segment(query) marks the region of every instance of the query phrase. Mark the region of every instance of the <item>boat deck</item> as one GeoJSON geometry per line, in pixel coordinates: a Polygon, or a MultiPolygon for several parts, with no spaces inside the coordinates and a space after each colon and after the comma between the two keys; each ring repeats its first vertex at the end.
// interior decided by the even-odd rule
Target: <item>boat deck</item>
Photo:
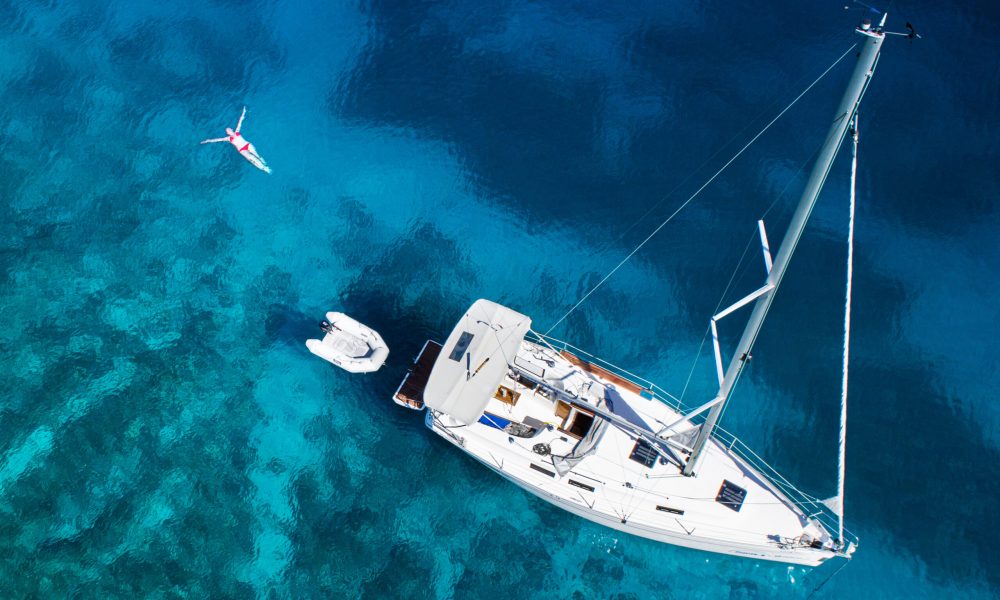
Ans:
{"type": "MultiPolygon", "coordinates": [[[[710,445],[697,477],[683,477],[679,465],[644,448],[632,434],[615,427],[608,427],[595,449],[564,476],[559,476],[551,457],[570,454],[580,437],[571,422],[570,405],[562,399],[575,396],[595,402],[598,397],[614,397],[616,415],[642,421],[655,430],[681,416],[660,402],[642,396],[643,388],[630,382],[628,386],[602,368],[525,341],[516,357],[514,369],[503,380],[479,421],[464,427],[440,413],[428,414],[428,425],[487,466],[527,490],[574,513],[613,528],[657,540],[712,551],[804,564],[817,564],[832,555],[827,534],[788,501],[751,468],[713,441],[710,445]],[[537,432],[528,439],[512,436],[505,426],[509,423],[532,425],[537,432]]],[[[586,410],[572,409],[576,415],[586,410]]]]}
{"type": "Polygon", "coordinates": [[[560,355],[572,364],[585,372],[594,376],[604,381],[629,390],[635,394],[644,397],[651,397],[652,390],[640,386],[622,377],[599,365],[587,361],[564,349],[560,351],[560,355]]]}
{"type": "Polygon", "coordinates": [[[393,397],[394,401],[401,406],[415,410],[422,410],[424,407],[423,394],[435,362],[442,348],[441,344],[432,340],[427,340],[393,397]]]}

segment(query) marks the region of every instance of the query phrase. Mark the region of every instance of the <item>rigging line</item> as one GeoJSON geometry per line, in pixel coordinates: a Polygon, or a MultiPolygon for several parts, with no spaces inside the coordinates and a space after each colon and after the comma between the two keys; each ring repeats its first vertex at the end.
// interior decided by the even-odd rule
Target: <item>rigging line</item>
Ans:
{"type": "Polygon", "coordinates": [[[658,226],[634,249],[607,274],[553,325],[544,333],[547,335],[560,324],[623,266],[678,214],[683,210],[706,188],[776,122],[837,65],[844,58],[855,48],[857,44],[854,44],[837,59],[817,78],[747,143],[700,187],[658,226]]]}
{"type": "MultiPolygon", "coordinates": [[[[736,277],[756,236],[756,233],[752,233],[730,278],[712,314],[717,314],[724,301],[726,296],[736,277]]],[[[698,363],[707,338],[711,330],[710,324],[706,329],[699,346],[690,370],[681,393],[681,399],[683,400],[698,363]]]]}
{"type": "MultiPolygon", "coordinates": [[[[797,172],[786,186],[779,196],[774,200],[762,216],[761,219],[774,207],[790,186],[792,182],[796,180],[798,176],[797,172]]],[[[723,407],[718,420],[721,421],[729,407],[729,402],[723,407]]],[[[716,310],[716,314],[720,306],[722,306],[725,295],[728,293],[729,287],[728,285],[722,296],[716,310]]],[[[744,251],[744,255],[750,247],[754,240],[755,235],[751,233],[751,237],[747,247],[744,251]]],[[[702,341],[702,346],[704,345],[710,330],[708,327],[702,341]]],[[[812,157],[801,165],[798,172],[801,172],[805,165],[812,161],[812,157]]],[[[740,262],[737,266],[737,270],[739,270],[744,258],[741,257],[740,262]]],[[[812,155],[814,156],[819,153],[819,149],[812,155]]],[[[700,357],[701,347],[699,349],[699,355],[696,360],[700,357]]],[[[745,267],[741,276],[746,273],[745,267]]],[[[736,271],[734,271],[734,278],[736,274],[736,271]]]]}
{"type": "MultiPolygon", "coordinates": [[[[879,61],[880,55],[876,56],[867,80],[858,99],[853,108],[850,114],[844,114],[841,118],[853,119],[857,112],[871,82],[879,61]]],[[[743,373],[743,368],[736,373],[736,378],[732,385],[732,389],[735,390],[737,384],[743,373]]],[[[771,310],[772,305],[768,303],[761,322],[761,326],[771,310]]],[[[824,184],[832,169],[832,161],[823,177],[823,184],[824,184]]],[[[847,134],[846,129],[838,144],[838,152],[842,143],[847,134]]],[[[759,326],[754,336],[754,341],[761,330],[759,326]]],[[[775,284],[780,286],[780,280],[775,284]]],[[[724,414],[726,407],[723,407],[724,414]]]]}
{"type": "MultiPolygon", "coordinates": [[[[784,197],[791,185],[796,182],[806,166],[813,163],[826,141],[818,145],[816,149],[808,159],[802,162],[796,172],[788,181],[780,193],[775,198],[761,215],[760,220],[764,219],[784,197]]],[[[702,341],[702,346],[699,347],[699,354],[696,358],[695,365],[700,357],[700,353],[710,331],[708,327],[702,341]]],[[[721,421],[724,417],[729,405],[727,403],[720,414],[719,421],[721,421]]],[[[718,312],[718,308],[722,305],[725,295],[728,291],[728,285],[717,307],[715,312],[718,312]]],[[[753,242],[755,235],[751,234],[750,244],[753,242]]],[[[738,264],[736,269],[740,269],[740,264],[738,264]]],[[[743,259],[741,256],[741,264],[743,259]]],[[[692,370],[696,367],[692,366],[692,370]]]]}
{"type": "MultiPolygon", "coordinates": [[[[807,160],[802,162],[795,173],[786,183],[784,187],[761,215],[762,221],[785,195],[793,183],[797,181],[807,164],[811,164],[822,148],[821,143],[807,160]]],[[[729,291],[741,269],[747,254],[758,234],[758,230],[754,228],[736,266],[733,271],[729,280],[712,314],[716,314],[722,306],[729,291]]],[[[705,331],[681,394],[681,400],[683,400],[694,372],[700,359],[703,349],[711,330],[709,325],[705,331]]]]}
{"type": "MultiPolygon", "coordinates": [[[[649,494],[650,490],[645,490],[639,486],[639,480],[637,479],[635,484],[628,483],[626,474],[626,488],[632,491],[623,495],[625,499],[623,502],[623,512],[627,512],[628,518],[636,511],[649,494]]],[[[616,448],[619,457],[625,456],[621,451],[616,438],[616,448]]],[[[619,462],[623,472],[626,473],[625,464],[624,459],[619,462]]],[[[618,429],[632,441],[632,435],[628,432],[618,429]]],[[[636,443],[642,440],[641,436],[635,436],[636,443]]],[[[657,455],[657,461],[660,461],[660,455],[657,455]]]]}
{"type": "MultiPolygon", "coordinates": [[[[834,121],[844,118],[851,120],[857,112],[871,82],[881,56],[877,54],[861,93],[849,114],[845,113],[834,121]]],[[[759,334],[764,321],[768,315],[772,305],[769,303],[766,307],[762,320],[754,336],[754,342],[759,334]]],[[[736,372],[736,377],[730,389],[734,391],[743,373],[742,368],[736,372]]],[[[832,161],[824,174],[821,189],[832,170],[832,161]]],[[[838,142],[838,152],[847,134],[846,129],[838,142]]],[[[724,414],[727,407],[724,405],[719,421],[724,414]]],[[[776,282],[776,288],[780,284],[780,280],[776,282]]]]}
{"type": "MultiPolygon", "coordinates": [[[[759,220],[763,220],[785,196],[792,184],[796,183],[799,177],[807,165],[811,164],[822,149],[824,144],[820,143],[810,157],[801,163],[793,176],[787,181],[782,189],[761,215],[759,220]]],[[[735,279],[743,264],[747,252],[759,235],[757,227],[754,227],[747,244],[727,285],[722,294],[713,314],[717,313],[724,303],[727,295],[735,279]]],[[[741,278],[745,271],[743,268],[743,273],[740,273],[741,278]]]]}
{"type": "MultiPolygon", "coordinates": [[[[791,186],[798,181],[799,177],[807,165],[811,164],[822,149],[824,144],[820,143],[812,154],[805,161],[801,162],[798,168],[791,178],[787,181],[782,189],[761,215],[759,219],[763,220],[785,196],[791,186]]],[[[747,252],[755,240],[759,237],[758,229],[755,227],[749,238],[748,242],[734,271],[713,313],[717,313],[724,303],[727,294],[743,264],[747,252]]],[[[742,277],[745,273],[745,267],[739,277],[742,277]]]]}
{"type": "MultiPolygon", "coordinates": [[[[503,348],[503,343],[513,334],[520,322],[519,322],[502,329],[512,329],[501,341],[498,331],[494,328],[492,323],[483,319],[479,319],[478,322],[481,322],[493,331],[495,337],[498,344],[498,346],[479,366],[473,374],[473,376],[499,351],[505,359],[506,364],[509,366],[513,365],[511,361],[507,356],[503,348]]],[[[484,316],[489,317],[489,315],[484,316]]]]}
{"type": "Polygon", "coordinates": [[[843,564],[834,572],[829,576],[812,591],[805,599],[808,600],[821,590],[829,581],[849,564],[850,560],[844,560],[843,564]]]}
{"type": "MultiPolygon", "coordinates": [[[[745,124],[741,130],[736,133],[707,158],[696,168],[690,171],[686,177],[648,209],[611,242],[605,245],[599,252],[609,248],[612,244],[623,240],[628,233],[642,222],[652,213],[671,197],[684,185],[734,142],[739,138],[755,123],[779,105],[779,101],[776,99],[745,124]]],[[[791,87],[795,90],[805,78],[804,74],[798,78],[791,87]]]]}
{"type": "MultiPolygon", "coordinates": [[[[621,468],[623,484],[627,490],[630,483],[628,480],[628,474],[625,463],[619,460],[618,465],[621,468]]],[[[621,502],[622,517],[623,521],[626,519],[625,514],[629,507],[628,502],[630,494],[623,494],[623,499],[621,502]]],[[[612,433],[612,438],[615,445],[615,455],[619,457],[624,455],[621,449],[618,437],[612,433]]]]}
{"type": "MultiPolygon", "coordinates": [[[[607,369],[627,379],[631,378],[632,382],[640,384],[651,392],[660,392],[681,405],[681,399],[652,382],[621,367],[574,346],[562,340],[538,332],[529,328],[530,332],[539,338],[539,341],[558,355],[556,358],[562,357],[561,352],[555,349],[551,342],[562,344],[566,352],[573,354],[585,362],[607,369]],[[586,358],[580,358],[580,354],[586,355],[586,358]]],[[[591,379],[595,378],[574,365],[574,369],[591,379]]]]}
{"type": "Polygon", "coordinates": [[[789,180],[781,192],[771,203],[768,207],[761,215],[760,219],[763,220],[774,208],[777,204],[785,195],[792,184],[796,182],[806,166],[813,163],[815,159],[822,149],[825,142],[825,139],[823,143],[818,144],[816,149],[809,158],[801,163],[797,171],[789,180]]]}
{"type": "MultiPolygon", "coordinates": [[[[637,483],[634,487],[634,491],[641,494],[636,502],[634,506],[629,505],[631,509],[630,516],[636,512],[636,510],[640,510],[646,500],[651,496],[661,497],[667,500],[669,497],[662,493],[654,490],[651,488],[640,487],[637,479],[637,483]]],[[[659,461],[660,457],[656,460],[659,461]]]]}

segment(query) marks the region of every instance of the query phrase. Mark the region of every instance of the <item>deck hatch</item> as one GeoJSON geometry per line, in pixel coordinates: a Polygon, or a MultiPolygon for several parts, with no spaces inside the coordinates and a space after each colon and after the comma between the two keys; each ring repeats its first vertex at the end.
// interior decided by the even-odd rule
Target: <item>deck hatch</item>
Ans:
{"type": "Polygon", "coordinates": [[[658,453],[652,446],[641,439],[638,439],[629,457],[630,459],[650,468],[654,466],[658,457],[658,453]]]}
{"type": "Polygon", "coordinates": [[[468,332],[463,332],[449,355],[449,359],[459,362],[470,346],[474,335],[468,332]]]}
{"type": "Polygon", "coordinates": [[[568,482],[571,485],[590,492],[594,492],[595,488],[591,486],[581,482],[570,479],[568,482]]]}
{"type": "Polygon", "coordinates": [[[739,512],[747,494],[747,490],[732,483],[724,479],[717,496],[716,501],[728,507],[737,512],[739,512]]]}

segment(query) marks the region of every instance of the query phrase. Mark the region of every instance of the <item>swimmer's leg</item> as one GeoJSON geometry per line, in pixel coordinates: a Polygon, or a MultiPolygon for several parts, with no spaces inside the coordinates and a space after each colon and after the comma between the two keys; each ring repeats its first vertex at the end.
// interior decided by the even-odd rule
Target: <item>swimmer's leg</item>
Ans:
{"type": "Polygon", "coordinates": [[[270,170],[266,168],[266,161],[257,153],[256,149],[252,144],[248,144],[248,151],[254,155],[260,162],[260,163],[264,165],[266,171],[270,173],[270,170]]]}
{"type": "Polygon", "coordinates": [[[261,157],[255,153],[251,153],[249,149],[239,152],[242,156],[257,168],[267,173],[271,173],[270,169],[261,157]]]}

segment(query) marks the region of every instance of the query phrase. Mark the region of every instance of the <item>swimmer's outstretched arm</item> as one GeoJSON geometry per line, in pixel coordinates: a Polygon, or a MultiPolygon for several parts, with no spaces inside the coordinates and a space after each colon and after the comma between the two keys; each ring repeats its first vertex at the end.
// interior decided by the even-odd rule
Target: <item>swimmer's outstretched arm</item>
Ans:
{"type": "Polygon", "coordinates": [[[246,107],[244,106],[242,110],[241,116],[239,120],[235,129],[236,132],[240,132],[241,126],[244,120],[244,118],[246,114],[246,107]]]}
{"type": "Polygon", "coordinates": [[[221,138],[207,139],[200,142],[200,144],[214,143],[221,142],[228,142],[230,138],[226,137],[221,138]]]}

